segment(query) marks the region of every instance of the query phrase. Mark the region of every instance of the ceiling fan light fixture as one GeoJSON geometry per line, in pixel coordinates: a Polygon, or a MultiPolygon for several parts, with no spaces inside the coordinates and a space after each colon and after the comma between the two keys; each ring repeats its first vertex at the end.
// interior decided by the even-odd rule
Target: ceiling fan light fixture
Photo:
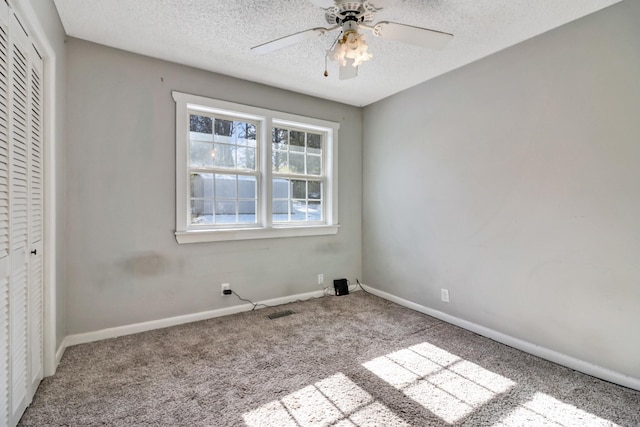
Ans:
{"type": "Polygon", "coordinates": [[[339,63],[339,80],[346,80],[356,77],[359,65],[373,57],[368,51],[368,47],[364,35],[358,32],[362,30],[371,31],[374,36],[394,41],[411,44],[432,49],[441,49],[453,38],[452,34],[434,30],[386,21],[379,22],[374,24],[374,14],[382,9],[373,5],[368,1],[380,2],[384,0],[311,0],[319,3],[325,12],[325,19],[331,27],[327,28],[319,27],[306,30],[276,39],[251,48],[256,54],[263,54],[320,36],[341,29],[341,33],[325,54],[325,68],[324,77],[328,76],[327,66],[327,58],[339,63]]]}
{"type": "Polygon", "coordinates": [[[372,58],[372,54],[367,52],[368,48],[364,35],[360,34],[356,31],[351,30],[345,32],[335,45],[332,50],[328,51],[328,55],[332,61],[337,61],[342,66],[347,66],[347,59],[351,59],[351,63],[353,67],[357,67],[362,63],[372,58]]]}

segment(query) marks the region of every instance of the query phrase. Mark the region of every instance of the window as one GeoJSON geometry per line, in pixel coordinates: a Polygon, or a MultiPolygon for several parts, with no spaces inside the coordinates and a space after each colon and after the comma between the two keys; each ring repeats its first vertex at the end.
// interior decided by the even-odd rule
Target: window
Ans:
{"type": "Polygon", "coordinates": [[[179,243],[333,234],[337,233],[337,180],[335,174],[338,123],[257,108],[173,91],[176,108],[176,237],[179,243]]]}
{"type": "Polygon", "coordinates": [[[306,221],[311,222],[323,220],[323,202],[322,198],[324,178],[322,170],[323,151],[322,147],[323,135],[314,131],[310,132],[282,127],[273,127],[272,132],[272,170],[273,190],[272,219],[274,223],[285,222],[306,221]]]}

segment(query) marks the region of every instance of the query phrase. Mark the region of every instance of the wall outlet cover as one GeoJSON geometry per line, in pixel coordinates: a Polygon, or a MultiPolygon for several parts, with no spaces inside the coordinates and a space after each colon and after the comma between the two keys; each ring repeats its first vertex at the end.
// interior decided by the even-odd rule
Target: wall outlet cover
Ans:
{"type": "Polygon", "coordinates": [[[221,286],[221,295],[226,296],[230,294],[225,294],[225,290],[229,291],[230,289],[230,284],[228,283],[222,283],[221,286]]]}

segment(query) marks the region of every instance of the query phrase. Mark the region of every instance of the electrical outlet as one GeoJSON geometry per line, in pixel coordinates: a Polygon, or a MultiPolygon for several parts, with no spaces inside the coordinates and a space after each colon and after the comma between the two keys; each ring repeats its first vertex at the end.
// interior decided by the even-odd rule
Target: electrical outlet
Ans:
{"type": "Polygon", "coordinates": [[[449,291],[446,289],[441,289],[441,300],[444,302],[449,303],[449,291]]]}
{"type": "Polygon", "coordinates": [[[226,296],[230,294],[225,294],[225,291],[227,291],[227,292],[231,290],[230,288],[230,284],[228,283],[222,283],[221,286],[221,294],[222,296],[226,296]]]}
{"type": "Polygon", "coordinates": [[[318,284],[319,285],[323,285],[324,283],[324,278],[323,274],[318,274],[317,280],[318,284]]]}

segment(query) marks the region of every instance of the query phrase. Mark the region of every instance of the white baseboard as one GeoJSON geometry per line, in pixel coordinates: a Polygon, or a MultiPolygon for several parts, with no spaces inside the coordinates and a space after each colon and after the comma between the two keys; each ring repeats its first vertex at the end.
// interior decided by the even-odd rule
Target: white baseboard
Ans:
{"type": "Polygon", "coordinates": [[[57,350],[55,356],[55,363],[54,372],[50,375],[53,375],[59,364],[68,345],[67,344],[67,337],[65,337],[60,345],[57,350]]]}
{"type": "Polygon", "coordinates": [[[362,284],[363,288],[368,292],[403,306],[428,315],[499,342],[506,345],[583,373],[620,385],[640,391],[640,380],[600,366],[576,358],[505,334],[460,318],[412,302],[380,290],[362,284]]]}
{"type": "MultiPolygon", "coordinates": [[[[60,358],[65,348],[70,346],[123,336],[198,321],[219,317],[252,310],[254,306],[248,303],[230,307],[184,315],[140,323],[127,325],[90,332],[70,335],[64,339],[60,358]]],[[[275,306],[301,300],[320,297],[324,295],[324,291],[315,291],[307,293],[293,295],[257,302],[257,304],[264,304],[270,306],[275,306]]],[[[256,309],[264,308],[256,305],[256,309]]]]}

